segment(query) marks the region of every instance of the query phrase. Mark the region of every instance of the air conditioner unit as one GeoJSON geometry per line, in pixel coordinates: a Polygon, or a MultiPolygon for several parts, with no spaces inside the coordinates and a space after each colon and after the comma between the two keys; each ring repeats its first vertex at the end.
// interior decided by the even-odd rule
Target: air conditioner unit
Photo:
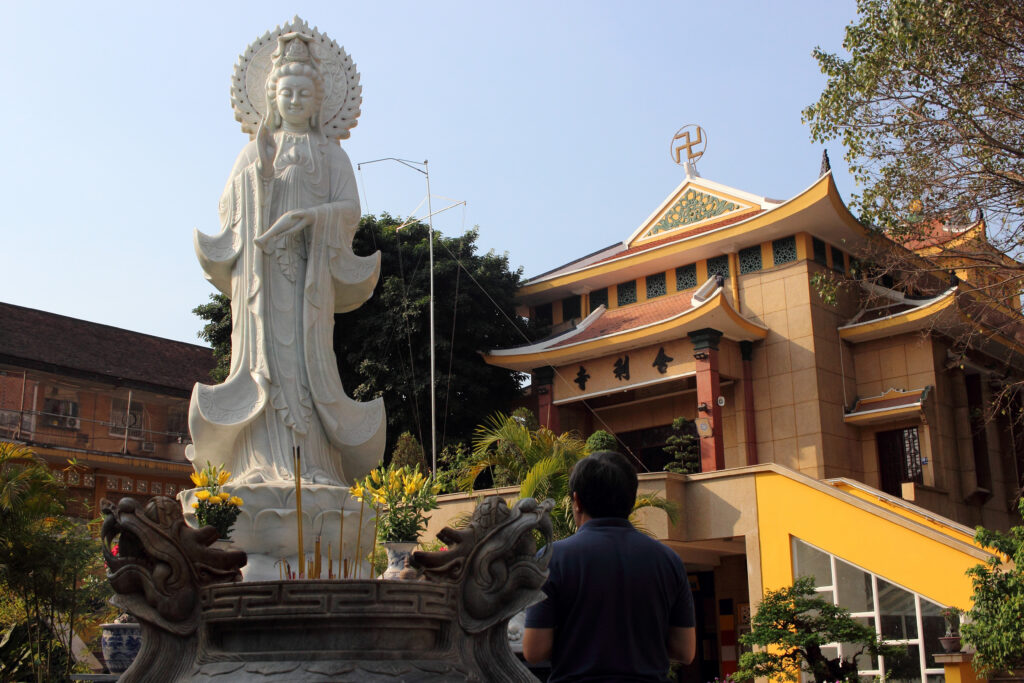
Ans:
{"type": "Polygon", "coordinates": [[[81,427],[81,422],[80,418],[74,417],[64,417],[65,425],[68,429],[79,430],[81,427]]]}
{"type": "Polygon", "coordinates": [[[155,452],[155,443],[148,441],[143,441],[141,446],[141,450],[147,453],[151,453],[155,452]]]}

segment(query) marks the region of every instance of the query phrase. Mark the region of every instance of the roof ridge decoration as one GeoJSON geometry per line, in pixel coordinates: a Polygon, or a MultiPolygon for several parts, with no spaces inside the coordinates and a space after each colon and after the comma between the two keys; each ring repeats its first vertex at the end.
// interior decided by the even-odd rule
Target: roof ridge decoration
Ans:
{"type": "Polygon", "coordinates": [[[764,208],[763,199],[693,176],[687,178],[645,222],[642,226],[627,242],[628,247],[636,246],[657,239],[663,239],[672,233],[729,217],[764,208]]]}

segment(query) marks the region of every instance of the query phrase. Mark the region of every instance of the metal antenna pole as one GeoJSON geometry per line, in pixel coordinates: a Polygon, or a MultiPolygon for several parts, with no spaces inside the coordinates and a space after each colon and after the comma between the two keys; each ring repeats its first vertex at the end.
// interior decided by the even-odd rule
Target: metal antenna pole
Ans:
{"type": "Polygon", "coordinates": [[[435,374],[436,369],[435,356],[435,335],[434,266],[433,247],[434,233],[432,225],[432,215],[431,194],[428,161],[424,160],[424,165],[427,189],[429,245],[429,263],[430,285],[429,300],[430,304],[429,315],[430,350],[430,387],[431,427],[431,447],[432,465],[431,474],[436,476],[437,468],[436,445],[436,407],[435,374]]]}

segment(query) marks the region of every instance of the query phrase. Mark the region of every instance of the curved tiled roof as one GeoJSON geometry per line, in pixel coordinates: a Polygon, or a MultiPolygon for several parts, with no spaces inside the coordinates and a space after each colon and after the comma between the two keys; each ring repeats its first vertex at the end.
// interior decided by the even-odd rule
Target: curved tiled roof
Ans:
{"type": "Polygon", "coordinates": [[[643,303],[607,310],[595,321],[578,334],[570,336],[552,344],[550,348],[554,348],[593,339],[617,332],[635,328],[662,320],[691,308],[693,291],[688,291],[669,296],[662,297],[643,303]]]}

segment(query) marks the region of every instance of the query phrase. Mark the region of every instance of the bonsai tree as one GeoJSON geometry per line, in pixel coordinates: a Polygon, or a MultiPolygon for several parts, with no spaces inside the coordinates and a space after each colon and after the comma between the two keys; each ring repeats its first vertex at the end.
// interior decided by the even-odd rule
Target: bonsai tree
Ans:
{"type": "Polygon", "coordinates": [[[606,450],[617,451],[618,445],[616,438],[611,434],[604,430],[597,430],[588,437],[586,441],[586,445],[588,452],[593,453],[606,450]]]}
{"type": "Polygon", "coordinates": [[[964,611],[956,607],[947,607],[942,610],[942,615],[945,621],[946,627],[945,637],[959,637],[960,617],[964,611]]]}
{"type": "Polygon", "coordinates": [[[399,436],[392,452],[391,463],[394,467],[399,468],[407,466],[411,468],[418,467],[425,472],[428,469],[427,464],[422,446],[411,432],[406,431],[399,436]]]}
{"type": "Polygon", "coordinates": [[[665,471],[683,474],[700,473],[700,446],[694,421],[683,417],[677,417],[672,424],[673,434],[667,438],[664,449],[674,460],[665,465],[665,471]]]}
{"type": "Polygon", "coordinates": [[[750,681],[761,677],[779,681],[797,681],[802,670],[818,683],[844,681],[859,682],[857,657],[863,654],[882,655],[896,659],[906,652],[902,647],[879,644],[874,629],[853,619],[847,610],[817,596],[813,577],[801,577],[791,586],[766,593],[751,621],[751,632],[739,638],[744,645],[761,647],[755,651],[742,654],[737,671],[731,677],[737,681],[750,681]],[[831,643],[842,643],[860,647],[855,653],[849,656],[828,657],[821,649],[831,643]]]}

